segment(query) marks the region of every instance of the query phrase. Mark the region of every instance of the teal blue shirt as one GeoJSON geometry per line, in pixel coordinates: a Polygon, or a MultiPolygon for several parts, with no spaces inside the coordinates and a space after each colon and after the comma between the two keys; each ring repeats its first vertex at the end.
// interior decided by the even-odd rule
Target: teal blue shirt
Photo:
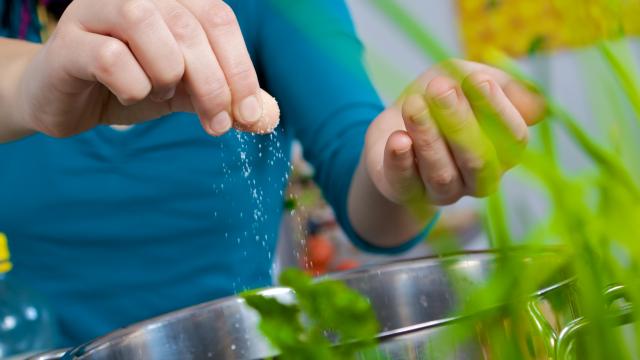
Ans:
{"type": "MultiPolygon", "coordinates": [[[[0,146],[0,230],[8,234],[15,266],[14,275],[48,298],[58,316],[64,345],[74,345],[130,323],[176,309],[271,283],[270,269],[283,208],[283,196],[290,167],[289,156],[291,142],[295,137],[302,142],[306,157],[316,168],[316,179],[353,242],[366,250],[379,251],[358,238],[349,223],[345,209],[348,189],[363,146],[366,127],[383,108],[361,64],[362,48],[342,0],[290,1],[240,0],[230,2],[236,13],[263,86],[278,99],[282,112],[281,124],[272,135],[250,135],[233,132],[216,139],[205,134],[194,114],[178,113],[121,132],[104,126],[68,139],[55,139],[40,134],[0,146]]],[[[0,34],[15,35],[9,27],[0,34]]],[[[401,251],[409,245],[391,251],[401,251]]]]}

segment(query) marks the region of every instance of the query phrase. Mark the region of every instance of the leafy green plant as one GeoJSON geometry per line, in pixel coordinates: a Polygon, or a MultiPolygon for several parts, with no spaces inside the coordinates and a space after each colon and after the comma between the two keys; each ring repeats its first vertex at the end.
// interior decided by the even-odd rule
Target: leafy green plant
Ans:
{"type": "Polygon", "coordinates": [[[341,282],[327,279],[315,282],[307,275],[298,269],[287,269],[280,276],[280,284],[289,287],[295,292],[296,302],[291,304],[284,304],[273,298],[263,296],[253,291],[242,295],[248,305],[257,310],[261,317],[259,328],[273,346],[281,352],[279,358],[285,360],[321,360],[330,359],[343,360],[354,359],[357,352],[373,346],[379,326],[371,306],[367,299],[341,282]],[[341,344],[335,347],[335,341],[341,344]]]}
{"type": "MultiPolygon", "coordinates": [[[[591,359],[630,359],[639,357],[640,331],[636,320],[640,318],[640,242],[640,156],[636,144],[640,129],[640,79],[629,51],[629,41],[616,31],[610,32],[590,48],[583,49],[593,60],[590,68],[585,66],[585,78],[592,78],[594,85],[609,84],[611,89],[605,96],[606,108],[591,104],[604,133],[612,134],[606,140],[586,130],[582,122],[552,97],[549,91],[523,72],[515,61],[499,51],[486,51],[485,60],[526,83],[546,99],[547,119],[533,129],[535,142],[530,145],[516,174],[547,203],[546,216],[537,222],[530,232],[520,236],[515,236],[510,227],[514,214],[506,209],[504,195],[501,191],[487,199],[485,227],[492,246],[507,255],[515,244],[533,255],[550,245],[563,250],[557,252],[558,263],[568,268],[574,276],[575,304],[569,304],[578,319],[551,327],[543,321],[544,311],[522,300],[540,288],[545,273],[553,273],[557,268],[529,269],[507,256],[500,262],[487,283],[470,291],[460,284],[461,301],[453,316],[475,314],[492,305],[505,304],[495,317],[484,320],[462,322],[441,332],[443,348],[435,352],[439,356],[474,337],[482,328],[485,358],[496,359],[568,358],[591,359]],[[557,146],[559,133],[572,141],[573,147],[588,161],[584,169],[569,171],[561,159],[565,149],[557,146]],[[540,322],[532,324],[527,313],[536,313],[540,322]],[[616,327],[623,323],[630,323],[623,333],[616,327]],[[530,343],[514,341],[523,338],[533,339],[530,343]]],[[[294,275],[282,284],[298,286],[303,300],[299,305],[279,305],[267,299],[249,298],[264,317],[260,326],[274,344],[292,359],[341,359],[325,336],[325,331],[336,332],[334,326],[366,323],[344,313],[346,308],[334,303],[336,295],[346,289],[337,284],[310,290],[311,282],[294,275]],[[321,313],[339,323],[314,320],[321,313]],[[310,294],[324,305],[311,305],[310,294]]],[[[453,62],[447,61],[455,56],[396,0],[370,0],[369,4],[377,9],[426,55],[456,77],[463,75],[453,62]]],[[[616,7],[620,0],[591,0],[587,2],[565,1],[562,8],[576,7],[575,11],[590,12],[594,6],[616,7]]],[[[545,49],[536,38],[529,48],[533,57],[545,49]]],[[[380,78],[395,82],[402,74],[397,69],[380,78]]],[[[372,325],[368,332],[351,338],[368,338],[376,332],[372,325]]],[[[490,125],[501,119],[488,117],[480,120],[490,125]]],[[[615,29],[618,19],[612,18],[604,21],[615,29]]],[[[386,66],[393,63],[379,55],[378,62],[386,66]]],[[[487,1],[492,6],[498,6],[499,2],[487,1]]],[[[309,37],[322,43],[321,37],[309,37]]],[[[487,125],[486,132],[496,128],[487,125]]]]}
{"type": "MultiPolygon", "coordinates": [[[[615,299],[629,305],[637,319],[640,296],[640,227],[640,182],[633,170],[640,158],[637,152],[628,152],[635,147],[621,145],[620,141],[635,142],[640,118],[639,104],[640,82],[629,49],[628,40],[620,37],[604,38],[591,49],[582,50],[600,55],[603,65],[608,67],[607,81],[614,80],[622,105],[610,112],[595,112],[606,116],[600,122],[613,132],[626,128],[630,133],[615,137],[610,143],[594,138],[572,114],[550,96],[549,92],[520,70],[517,63],[499,51],[487,51],[485,60],[528,84],[545,98],[548,109],[546,120],[536,134],[543,140],[529,148],[523,158],[519,175],[545,198],[548,206],[548,215],[528,234],[516,239],[509,228],[511,214],[504,208],[502,193],[488,198],[485,225],[494,248],[507,250],[515,244],[527,246],[533,255],[540,246],[554,244],[565,249],[557,255],[565,260],[575,275],[577,310],[583,324],[588,324],[576,331],[575,346],[569,346],[559,329],[554,334],[546,356],[550,358],[577,356],[581,359],[629,359],[639,355],[632,343],[640,343],[640,333],[637,321],[630,324],[625,338],[614,326],[633,319],[614,316],[616,306],[606,291],[613,284],[623,284],[624,292],[615,299]],[[591,165],[579,173],[566,170],[558,158],[557,132],[564,132],[591,165]],[[630,342],[629,333],[635,339],[630,342]]],[[[526,326],[522,307],[514,300],[539,286],[532,273],[527,273],[518,262],[501,262],[494,275],[478,293],[460,304],[458,313],[472,313],[488,302],[510,304],[506,309],[505,317],[510,319],[510,328],[515,332],[526,326]]],[[[446,61],[454,56],[395,0],[374,0],[370,3],[383,14],[420,49],[435,62],[446,61]]],[[[486,351],[492,359],[528,359],[532,356],[526,346],[518,346],[500,336],[502,323],[495,322],[486,328],[491,346],[486,351]]],[[[463,341],[474,334],[474,323],[446,331],[443,336],[463,341]]],[[[583,6],[607,6],[616,1],[594,0],[583,6]]],[[[453,62],[447,70],[454,75],[460,74],[453,62]]],[[[501,120],[489,118],[481,121],[494,122],[501,120]]],[[[608,19],[614,25],[617,19],[608,19]]]]}

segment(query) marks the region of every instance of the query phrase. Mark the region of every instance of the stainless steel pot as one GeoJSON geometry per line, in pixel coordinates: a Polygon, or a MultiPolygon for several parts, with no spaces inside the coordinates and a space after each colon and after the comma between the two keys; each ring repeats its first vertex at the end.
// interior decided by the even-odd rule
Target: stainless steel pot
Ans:
{"type": "MultiPolygon", "coordinates": [[[[481,359],[486,357],[488,343],[479,324],[475,333],[462,344],[456,343],[446,344],[447,338],[440,335],[463,321],[478,321],[473,317],[451,317],[460,301],[460,285],[477,286],[485,283],[502,257],[499,253],[484,251],[403,261],[365,268],[329,276],[343,281],[370,299],[382,327],[378,347],[362,354],[361,358],[377,358],[381,355],[391,359],[481,359]]],[[[277,355],[256,328],[258,317],[239,297],[231,297],[188,308],[127,327],[66,352],[63,356],[42,354],[32,360],[145,360],[260,359],[277,355]]],[[[569,274],[557,267],[551,277],[528,298],[527,316],[531,321],[531,329],[521,341],[530,344],[532,358],[554,358],[558,335],[570,322],[578,318],[569,274]]],[[[540,252],[533,256],[522,253],[514,258],[532,268],[549,268],[559,264],[556,252],[540,252]]],[[[283,301],[294,301],[294,295],[289,289],[280,287],[263,290],[261,294],[275,297],[283,301]]],[[[485,309],[488,314],[501,308],[501,304],[495,304],[485,309]]]]}

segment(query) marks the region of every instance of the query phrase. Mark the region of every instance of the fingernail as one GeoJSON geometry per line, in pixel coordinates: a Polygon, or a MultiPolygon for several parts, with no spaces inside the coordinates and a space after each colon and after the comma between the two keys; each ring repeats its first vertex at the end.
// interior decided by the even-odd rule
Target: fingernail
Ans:
{"type": "Polygon", "coordinates": [[[253,95],[248,97],[241,101],[239,108],[240,115],[244,123],[248,123],[249,124],[257,122],[261,118],[263,114],[263,109],[262,105],[257,96],[253,95]]]}
{"type": "Polygon", "coordinates": [[[452,89],[445,94],[435,98],[434,100],[437,106],[444,110],[447,110],[452,109],[456,106],[458,101],[456,89],[452,89]]]}
{"type": "Polygon", "coordinates": [[[175,94],[176,89],[175,87],[171,87],[171,88],[164,90],[165,91],[155,93],[151,95],[152,100],[161,102],[164,101],[171,99],[175,94]]]}
{"type": "Polygon", "coordinates": [[[405,147],[407,148],[395,149],[394,151],[395,155],[400,157],[406,155],[411,149],[411,147],[405,147]]]}
{"type": "Polygon", "coordinates": [[[223,134],[231,128],[232,124],[231,117],[227,111],[223,111],[214,116],[210,123],[211,129],[217,134],[223,134]]]}
{"type": "Polygon", "coordinates": [[[484,96],[487,97],[491,96],[491,87],[488,81],[484,81],[476,85],[477,90],[484,96]]]}
{"type": "Polygon", "coordinates": [[[423,123],[426,115],[427,107],[424,100],[422,96],[415,94],[411,94],[405,101],[406,110],[408,114],[407,114],[413,122],[419,124],[423,123]]]}

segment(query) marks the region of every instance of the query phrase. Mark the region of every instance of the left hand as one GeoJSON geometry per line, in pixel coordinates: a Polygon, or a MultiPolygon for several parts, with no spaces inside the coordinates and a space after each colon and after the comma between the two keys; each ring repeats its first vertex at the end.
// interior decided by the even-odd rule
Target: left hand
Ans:
{"type": "Polygon", "coordinates": [[[365,164],[370,178],[377,188],[388,200],[401,205],[423,206],[452,204],[465,195],[480,197],[487,196],[496,189],[503,174],[516,164],[528,141],[528,126],[534,124],[544,116],[545,106],[542,98],[500,70],[482,64],[457,60],[429,69],[413,83],[401,100],[378,116],[368,130],[364,156],[365,164]],[[452,66],[456,68],[455,75],[449,70],[452,66]]]}

